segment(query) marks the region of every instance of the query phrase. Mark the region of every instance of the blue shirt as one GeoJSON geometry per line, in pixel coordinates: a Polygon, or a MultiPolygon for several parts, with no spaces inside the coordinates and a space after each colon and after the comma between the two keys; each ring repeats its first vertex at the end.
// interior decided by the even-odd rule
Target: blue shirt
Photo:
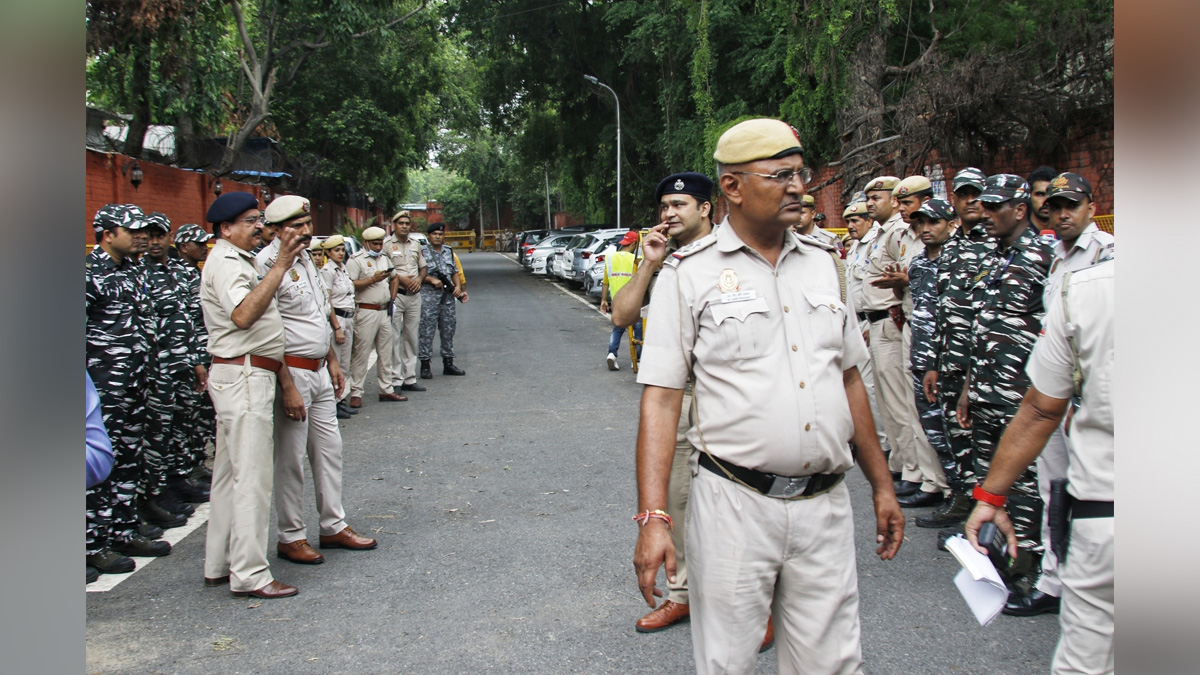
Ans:
{"type": "Polygon", "coordinates": [[[110,440],[103,423],[99,395],[89,373],[85,370],[85,442],[87,487],[90,488],[102,482],[108,477],[113,465],[113,452],[110,440]]]}

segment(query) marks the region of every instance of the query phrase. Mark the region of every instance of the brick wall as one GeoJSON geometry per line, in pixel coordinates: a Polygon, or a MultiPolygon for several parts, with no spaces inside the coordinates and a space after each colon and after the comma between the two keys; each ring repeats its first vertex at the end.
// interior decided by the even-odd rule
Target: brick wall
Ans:
{"type": "MultiPolygon", "coordinates": [[[[100,208],[109,203],[133,203],[147,213],[158,211],[164,213],[172,222],[172,233],[185,223],[196,223],[208,232],[212,230],[203,218],[216,196],[212,191],[213,180],[210,175],[140,160],[138,164],[143,173],[143,182],[136,190],[130,182],[126,169],[131,160],[128,156],[86,150],[86,208],[84,228],[85,244],[94,244],[93,217],[100,208]]],[[[350,208],[322,200],[313,200],[314,234],[329,235],[343,225],[361,226],[372,217],[377,217],[377,223],[386,219],[381,208],[364,209],[350,208]]],[[[261,196],[262,186],[226,179],[221,180],[223,192],[242,191],[261,196]]],[[[272,198],[289,193],[271,190],[272,198]]]]}

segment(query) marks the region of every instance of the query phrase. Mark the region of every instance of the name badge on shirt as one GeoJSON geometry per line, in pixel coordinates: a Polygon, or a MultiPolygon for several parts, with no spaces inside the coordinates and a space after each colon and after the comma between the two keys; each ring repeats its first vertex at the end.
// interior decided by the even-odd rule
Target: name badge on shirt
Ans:
{"type": "Polygon", "coordinates": [[[721,300],[722,304],[741,302],[752,300],[758,298],[756,291],[752,290],[745,290],[734,292],[721,294],[721,300]]]}

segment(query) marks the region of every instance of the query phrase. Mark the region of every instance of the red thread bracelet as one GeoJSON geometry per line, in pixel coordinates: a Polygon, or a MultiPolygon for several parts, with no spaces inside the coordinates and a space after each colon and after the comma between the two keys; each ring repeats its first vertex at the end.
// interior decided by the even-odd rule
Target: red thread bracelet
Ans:
{"type": "Polygon", "coordinates": [[[1003,508],[1007,502],[1007,497],[991,493],[983,489],[981,486],[977,485],[974,489],[972,495],[973,499],[983,502],[998,508],[1003,508]]]}
{"type": "Polygon", "coordinates": [[[652,511],[648,510],[640,514],[633,516],[633,520],[644,527],[648,523],[649,519],[654,518],[662,520],[667,523],[669,529],[673,531],[673,522],[671,518],[665,511],[660,509],[652,511]]]}

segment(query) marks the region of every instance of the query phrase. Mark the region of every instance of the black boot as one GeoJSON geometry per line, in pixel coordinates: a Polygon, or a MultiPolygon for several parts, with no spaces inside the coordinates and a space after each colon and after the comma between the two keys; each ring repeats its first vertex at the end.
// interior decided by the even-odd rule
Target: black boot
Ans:
{"type": "Polygon", "coordinates": [[[146,521],[163,529],[181,527],[187,523],[187,518],[182,515],[173,513],[156,504],[152,498],[147,497],[139,500],[138,508],[140,516],[146,521]]]}
{"type": "Polygon", "coordinates": [[[444,367],[443,371],[443,375],[463,376],[466,374],[463,370],[455,366],[452,358],[443,358],[444,367]]]}
{"type": "Polygon", "coordinates": [[[421,362],[420,379],[432,379],[433,375],[431,370],[430,359],[422,359],[421,362]]]}
{"type": "Polygon", "coordinates": [[[964,493],[955,492],[940,508],[929,514],[919,516],[915,519],[915,523],[918,527],[929,528],[946,528],[966,521],[973,507],[973,500],[964,493]]]}

